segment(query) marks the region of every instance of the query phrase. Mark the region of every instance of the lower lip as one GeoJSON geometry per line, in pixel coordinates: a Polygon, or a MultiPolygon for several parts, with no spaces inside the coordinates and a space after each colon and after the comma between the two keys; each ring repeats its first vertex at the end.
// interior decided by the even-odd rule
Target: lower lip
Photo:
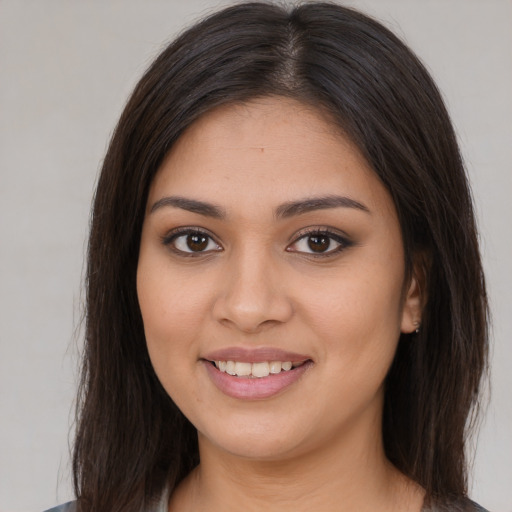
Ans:
{"type": "Polygon", "coordinates": [[[239,377],[233,376],[219,370],[209,361],[203,361],[210,378],[219,390],[226,395],[237,399],[254,400],[270,398],[280,393],[300,379],[309,368],[313,365],[313,361],[308,361],[297,367],[287,371],[282,371],[278,374],[271,374],[266,377],[257,378],[239,377]]]}

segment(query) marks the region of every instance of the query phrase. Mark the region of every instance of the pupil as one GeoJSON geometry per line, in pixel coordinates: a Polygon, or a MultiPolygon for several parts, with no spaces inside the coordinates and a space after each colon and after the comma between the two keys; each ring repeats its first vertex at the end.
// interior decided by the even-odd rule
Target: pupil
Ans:
{"type": "Polygon", "coordinates": [[[191,251],[203,251],[207,247],[208,243],[208,237],[204,235],[200,234],[189,234],[187,237],[187,245],[191,251]]]}
{"type": "Polygon", "coordinates": [[[315,252],[325,252],[329,248],[330,242],[329,237],[322,235],[315,235],[308,238],[308,245],[311,250],[315,252]]]}

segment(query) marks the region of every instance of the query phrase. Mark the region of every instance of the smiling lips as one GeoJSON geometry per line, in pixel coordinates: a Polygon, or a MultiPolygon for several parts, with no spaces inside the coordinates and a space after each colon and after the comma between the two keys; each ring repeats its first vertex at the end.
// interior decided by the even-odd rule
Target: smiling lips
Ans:
{"type": "Polygon", "coordinates": [[[233,348],[218,351],[210,354],[203,359],[208,375],[216,387],[223,393],[233,398],[253,400],[273,397],[298,380],[313,363],[308,356],[267,348],[251,350],[240,348],[233,348]]]}

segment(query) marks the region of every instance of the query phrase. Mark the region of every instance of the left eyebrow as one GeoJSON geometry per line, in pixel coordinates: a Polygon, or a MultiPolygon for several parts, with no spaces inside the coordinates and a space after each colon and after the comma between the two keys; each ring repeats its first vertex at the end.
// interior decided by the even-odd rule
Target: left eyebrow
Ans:
{"type": "Polygon", "coordinates": [[[345,196],[330,195],[322,197],[312,198],[284,203],[277,208],[275,214],[277,218],[287,218],[292,216],[304,214],[312,211],[325,209],[338,208],[340,207],[356,209],[366,213],[371,214],[369,208],[363,204],[355,200],[345,196]]]}

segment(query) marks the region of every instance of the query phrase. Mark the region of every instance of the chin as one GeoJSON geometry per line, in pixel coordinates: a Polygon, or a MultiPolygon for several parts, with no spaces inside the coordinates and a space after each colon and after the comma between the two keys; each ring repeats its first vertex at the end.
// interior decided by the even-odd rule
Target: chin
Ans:
{"type": "Polygon", "coordinates": [[[235,440],[231,439],[217,444],[217,448],[235,457],[257,461],[266,462],[283,460],[293,456],[296,450],[287,443],[285,446],[285,439],[267,440],[254,440],[248,441],[246,437],[245,439],[235,440]]]}
{"type": "Polygon", "coordinates": [[[229,428],[221,428],[219,433],[211,431],[204,433],[199,433],[199,445],[201,450],[214,446],[216,450],[231,454],[233,456],[260,461],[269,461],[282,460],[300,452],[300,448],[305,442],[304,433],[292,432],[288,429],[278,425],[258,424],[252,423],[248,425],[234,427],[232,424],[229,428]]]}

